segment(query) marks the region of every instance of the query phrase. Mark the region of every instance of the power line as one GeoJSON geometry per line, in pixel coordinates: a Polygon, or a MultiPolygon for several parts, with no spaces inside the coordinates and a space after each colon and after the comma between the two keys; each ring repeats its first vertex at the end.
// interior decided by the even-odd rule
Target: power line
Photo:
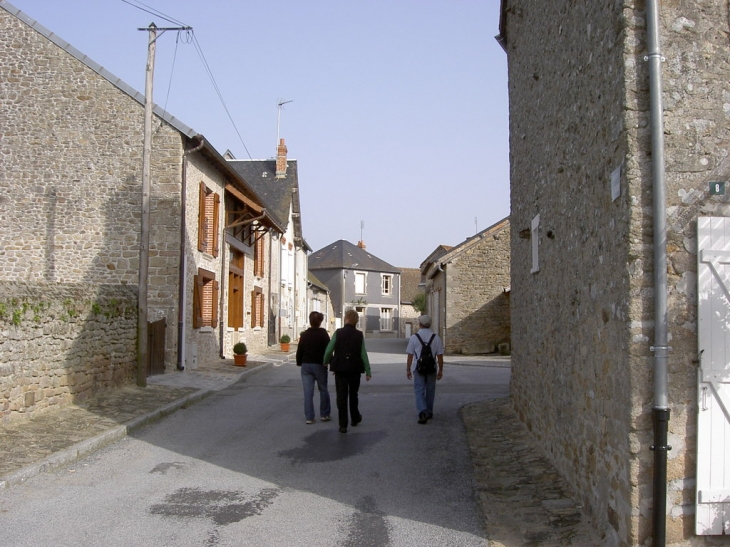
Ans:
{"type": "Polygon", "coordinates": [[[241,143],[246,151],[249,159],[253,159],[245,144],[237,127],[223,98],[222,94],[204,55],[201,47],[194,32],[192,34],[193,44],[200,57],[222,105],[238,136],[241,143]]]}
{"type": "Polygon", "coordinates": [[[169,22],[182,27],[189,27],[189,26],[162,13],[154,8],[143,3],[138,0],[135,0],[136,3],[133,3],[128,0],[122,0],[122,2],[126,3],[131,6],[155,16],[163,19],[169,22]],[[139,6],[144,6],[145,9],[139,6]]]}
{"type": "MultiPolygon", "coordinates": [[[[186,28],[186,39],[182,42],[187,44],[192,43],[202,62],[205,70],[232,125],[249,158],[253,159],[229,110],[224,100],[221,92],[203,52],[192,27],[186,25],[175,19],[160,12],[154,8],[143,3],[138,0],[134,0],[135,3],[129,0],[121,0],[125,3],[140,10],[161,18],[169,22],[186,28]]],[[[172,73],[168,89],[168,99],[172,82],[172,73]]],[[[176,40],[175,59],[177,52],[177,42],[176,40]]],[[[178,31],[178,42],[180,37],[180,31],[178,31]]],[[[175,58],[173,59],[173,71],[174,67],[175,58]]],[[[167,97],[165,104],[167,106],[167,97]]]]}

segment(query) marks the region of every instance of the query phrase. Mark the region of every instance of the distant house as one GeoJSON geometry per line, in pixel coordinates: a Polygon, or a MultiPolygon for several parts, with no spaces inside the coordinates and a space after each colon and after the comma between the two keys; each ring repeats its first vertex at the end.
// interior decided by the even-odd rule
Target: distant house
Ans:
{"type": "Polygon", "coordinates": [[[284,228],[284,232],[273,252],[279,252],[280,275],[277,290],[272,290],[272,297],[269,308],[271,312],[268,319],[269,344],[276,344],[281,334],[288,334],[295,341],[300,331],[308,326],[307,289],[308,259],[307,252],[311,250],[303,238],[299,194],[298,169],[297,160],[287,159],[287,149],[284,139],[280,139],[275,159],[261,160],[238,160],[227,154],[228,160],[235,171],[250,185],[263,200],[268,210],[274,214],[284,228]]]}
{"type": "Polygon", "coordinates": [[[371,337],[396,337],[399,331],[401,286],[400,279],[400,270],[369,253],[362,241],[356,245],[344,240],[339,240],[313,253],[309,258],[309,270],[329,288],[338,327],[342,325],[342,319],[346,310],[355,309],[360,316],[358,327],[371,337]]]}
{"type": "Polygon", "coordinates": [[[0,325],[7,334],[0,338],[0,415],[4,419],[85,397],[95,391],[131,381],[141,369],[143,375],[169,371],[231,355],[232,343],[245,338],[252,351],[261,346],[259,333],[246,319],[252,310],[243,295],[260,286],[265,296],[269,283],[265,273],[256,281],[252,271],[263,262],[269,236],[283,230],[253,189],[238,175],[204,137],[158,107],[154,109],[150,186],[147,311],[151,334],[149,360],[137,367],[137,317],[140,268],[144,99],[139,93],[7,2],[0,2],[0,79],[4,100],[0,146],[0,325]]]}
{"type": "Polygon", "coordinates": [[[502,351],[508,351],[510,340],[510,224],[508,219],[504,219],[454,247],[439,246],[421,265],[420,271],[424,278],[429,313],[432,317],[432,328],[442,337],[447,353],[493,353],[501,346],[502,351]]]}
{"type": "Polygon", "coordinates": [[[425,295],[425,285],[422,285],[422,278],[420,269],[416,268],[400,268],[401,272],[401,310],[399,332],[399,337],[410,338],[410,336],[418,330],[418,323],[417,318],[422,314],[413,307],[415,298],[419,295],[425,295]]]}
{"type": "MultiPolygon", "coordinates": [[[[331,333],[335,330],[335,317],[329,290],[327,286],[316,277],[313,273],[309,272],[308,277],[308,308],[309,312],[316,311],[321,313],[325,316],[321,326],[331,333]]],[[[308,321],[302,330],[304,330],[309,326],[308,321]]]]}

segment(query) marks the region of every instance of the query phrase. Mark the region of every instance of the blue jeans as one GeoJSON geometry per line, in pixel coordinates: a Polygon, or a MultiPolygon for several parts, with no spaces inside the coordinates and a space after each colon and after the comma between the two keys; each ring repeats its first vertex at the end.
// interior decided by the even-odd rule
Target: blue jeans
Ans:
{"type": "Polygon", "coordinates": [[[326,367],[320,364],[308,363],[302,363],[301,370],[301,374],[304,392],[304,408],[306,420],[313,420],[315,416],[314,405],[314,385],[316,381],[319,390],[320,406],[320,417],[329,417],[331,410],[330,398],[327,386],[328,376],[326,367]]]}
{"type": "Polygon", "coordinates": [[[414,390],[417,410],[419,414],[424,411],[429,416],[433,414],[433,410],[437,378],[437,374],[421,375],[414,371],[414,390]]]}

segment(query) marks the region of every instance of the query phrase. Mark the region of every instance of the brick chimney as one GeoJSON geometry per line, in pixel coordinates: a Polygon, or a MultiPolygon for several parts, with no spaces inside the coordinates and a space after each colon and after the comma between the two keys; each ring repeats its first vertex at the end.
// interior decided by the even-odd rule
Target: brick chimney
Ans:
{"type": "Polygon", "coordinates": [[[285,140],[281,138],[278,146],[277,146],[276,169],[276,178],[282,178],[286,176],[287,164],[287,148],[285,144],[285,140]]]}
{"type": "Polygon", "coordinates": [[[360,240],[359,242],[358,240],[357,246],[362,249],[366,249],[366,246],[364,241],[360,240]]]}

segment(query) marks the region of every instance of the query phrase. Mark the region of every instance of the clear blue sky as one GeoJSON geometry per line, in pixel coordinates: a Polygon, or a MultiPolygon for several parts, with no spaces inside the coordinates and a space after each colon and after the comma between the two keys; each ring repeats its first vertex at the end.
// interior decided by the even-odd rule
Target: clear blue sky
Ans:
{"type": "MultiPolygon", "coordinates": [[[[499,0],[183,0],[144,0],[144,4],[192,28],[228,111],[223,106],[196,47],[169,31],[158,40],[154,101],[208,139],[222,153],[229,149],[238,158],[268,159],[276,154],[278,101],[291,100],[281,111],[280,136],[286,140],[290,158],[298,160],[304,237],[315,251],[340,238],[356,243],[362,237],[371,253],[397,267],[416,267],[439,245],[455,245],[509,215],[508,113],[506,56],[493,37],[498,34],[499,0]]],[[[143,93],[148,33],[136,30],[153,22],[159,27],[178,26],[120,0],[9,0],[15,6],[143,93]]]]}

